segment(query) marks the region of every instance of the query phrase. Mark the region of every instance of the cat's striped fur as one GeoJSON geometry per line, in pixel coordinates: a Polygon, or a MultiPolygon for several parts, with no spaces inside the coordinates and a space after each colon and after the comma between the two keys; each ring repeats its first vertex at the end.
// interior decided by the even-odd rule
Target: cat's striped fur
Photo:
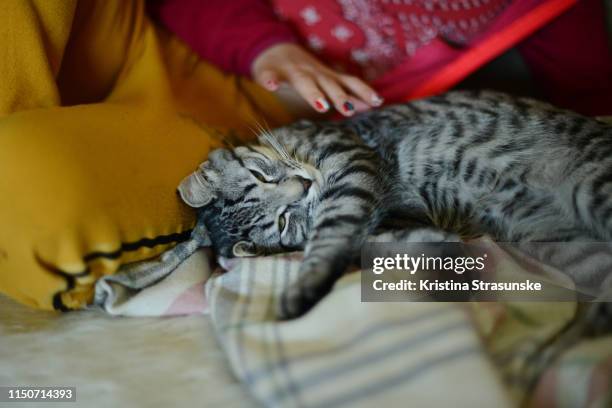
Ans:
{"type": "Polygon", "coordinates": [[[302,121],[261,136],[259,145],[217,150],[210,155],[209,160],[183,182],[179,189],[184,200],[200,210],[218,253],[227,256],[253,255],[306,247],[300,281],[286,292],[279,312],[286,317],[301,314],[327,292],[369,235],[381,226],[391,225],[410,241],[454,240],[453,232],[468,234],[489,233],[499,241],[609,241],[612,237],[612,126],[539,102],[485,91],[475,93],[457,92],[370,112],[345,121],[320,123],[302,121]]]}

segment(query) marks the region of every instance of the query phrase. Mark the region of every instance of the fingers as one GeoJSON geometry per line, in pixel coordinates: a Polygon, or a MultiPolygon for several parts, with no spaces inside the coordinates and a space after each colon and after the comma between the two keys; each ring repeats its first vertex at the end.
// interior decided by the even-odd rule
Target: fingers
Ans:
{"type": "Polygon", "coordinates": [[[351,101],[353,104],[356,112],[364,112],[372,108],[371,107],[371,106],[360,100],[355,98],[351,98],[351,101]]]}
{"type": "Polygon", "coordinates": [[[337,111],[346,116],[352,116],[355,112],[355,103],[335,79],[325,75],[319,75],[317,78],[317,82],[324,93],[329,97],[337,111]]]}
{"type": "Polygon", "coordinates": [[[353,76],[347,75],[338,75],[339,81],[353,94],[370,106],[375,107],[381,106],[384,100],[369,86],[365,82],[358,78],[353,76]]]}
{"type": "Polygon", "coordinates": [[[256,75],[255,81],[268,90],[273,92],[278,90],[282,82],[288,82],[298,93],[305,100],[318,112],[324,113],[329,110],[331,102],[336,110],[345,116],[351,116],[355,113],[364,111],[381,105],[383,101],[374,90],[357,77],[346,75],[340,75],[330,71],[326,72],[318,72],[309,70],[295,69],[294,65],[291,69],[278,70],[268,69],[263,70],[256,75]]]}
{"type": "Polygon", "coordinates": [[[280,78],[279,74],[272,70],[264,70],[256,75],[255,81],[260,85],[266,89],[273,92],[279,89],[280,83],[280,78]]]}
{"type": "Polygon", "coordinates": [[[357,112],[382,105],[382,100],[373,89],[357,77],[338,73],[319,61],[316,57],[299,45],[291,43],[280,43],[270,47],[262,52],[253,62],[251,71],[256,82],[269,91],[277,91],[282,83],[287,83],[318,112],[327,112],[330,107],[329,100],[338,111],[347,117],[357,112]]]}
{"type": "Polygon", "coordinates": [[[323,93],[319,88],[317,84],[310,74],[301,71],[288,73],[288,79],[290,83],[303,98],[316,110],[321,113],[329,111],[329,104],[323,93]]]}

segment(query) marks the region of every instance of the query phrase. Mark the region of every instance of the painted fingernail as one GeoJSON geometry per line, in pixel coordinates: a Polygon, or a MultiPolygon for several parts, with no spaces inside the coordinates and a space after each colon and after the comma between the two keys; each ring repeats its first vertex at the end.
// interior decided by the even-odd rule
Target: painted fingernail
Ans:
{"type": "Polygon", "coordinates": [[[352,103],[348,101],[345,101],[343,105],[343,110],[348,113],[349,112],[353,112],[355,108],[354,107],[352,103]]]}
{"type": "Polygon", "coordinates": [[[317,98],[314,103],[316,110],[318,110],[320,112],[325,112],[329,110],[329,106],[328,102],[324,99],[322,98],[317,98]]]}
{"type": "Polygon", "coordinates": [[[385,101],[378,95],[376,94],[374,95],[373,95],[371,100],[373,105],[378,106],[383,105],[381,104],[385,101]]]}
{"type": "Polygon", "coordinates": [[[266,86],[271,89],[274,89],[278,87],[278,82],[270,79],[271,80],[266,81],[266,86]]]}

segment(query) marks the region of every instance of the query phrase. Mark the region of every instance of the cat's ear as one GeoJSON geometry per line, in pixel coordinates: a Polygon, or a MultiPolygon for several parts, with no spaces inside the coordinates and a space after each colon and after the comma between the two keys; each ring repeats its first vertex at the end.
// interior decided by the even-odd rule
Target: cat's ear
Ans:
{"type": "Polygon", "coordinates": [[[255,246],[252,242],[246,241],[239,241],[232,247],[232,251],[234,256],[239,257],[250,257],[257,256],[258,252],[255,246]]]}
{"type": "Polygon", "coordinates": [[[196,208],[202,207],[208,204],[216,198],[212,187],[208,181],[200,174],[201,170],[198,170],[188,176],[179,184],[178,191],[183,201],[190,206],[196,208]]]}

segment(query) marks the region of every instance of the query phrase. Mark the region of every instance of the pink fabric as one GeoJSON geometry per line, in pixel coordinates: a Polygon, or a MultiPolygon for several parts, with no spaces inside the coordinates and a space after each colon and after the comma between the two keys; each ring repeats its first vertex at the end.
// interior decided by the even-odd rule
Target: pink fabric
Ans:
{"type": "Polygon", "coordinates": [[[207,313],[209,312],[209,306],[204,291],[204,285],[201,283],[197,283],[188,288],[182,293],[175,298],[163,315],[167,316],[171,316],[207,313]]]}

